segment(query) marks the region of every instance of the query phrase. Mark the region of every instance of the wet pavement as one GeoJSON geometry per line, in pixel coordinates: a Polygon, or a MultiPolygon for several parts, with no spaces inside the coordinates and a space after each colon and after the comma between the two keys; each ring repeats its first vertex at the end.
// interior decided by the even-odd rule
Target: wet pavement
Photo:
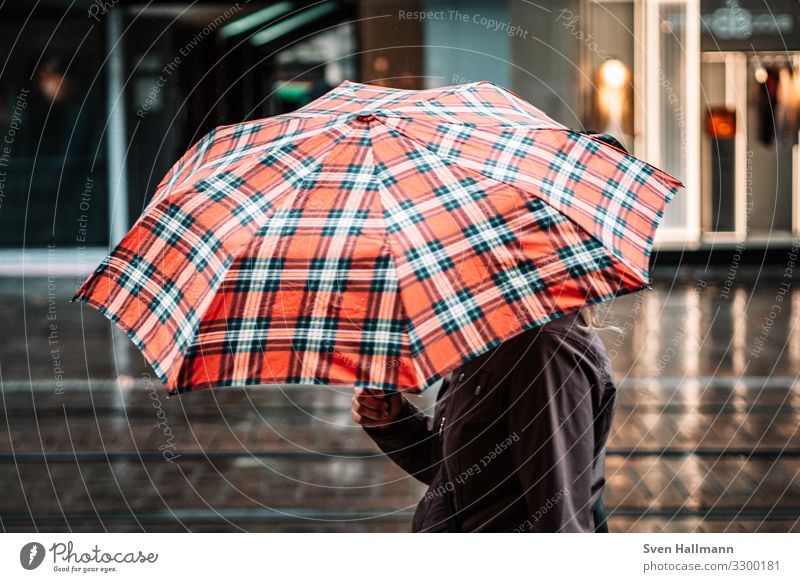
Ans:
{"type": "MultiPolygon", "coordinates": [[[[6,531],[142,531],[406,531],[423,487],[384,458],[349,417],[350,391],[307,387],[228,389],[199,392],[169,399],[131,344],[94,310],[68,301],[77,279],[0,278],[0,397],[0,525],[6,531]]],[[[759,276],[723,271],[712,275],[675,277],[661,272],[652,290],[613,301],[609,318],[621,330],[602,332],[620,385],[618,407],[608,449],[606,503],[611,531],[800,531],[800,312],[800,288],[787,287],[781,272],[759,276]]],[[[430,406],[435,396],[433,389],[418,399],[421,405],[430,406]]]]}

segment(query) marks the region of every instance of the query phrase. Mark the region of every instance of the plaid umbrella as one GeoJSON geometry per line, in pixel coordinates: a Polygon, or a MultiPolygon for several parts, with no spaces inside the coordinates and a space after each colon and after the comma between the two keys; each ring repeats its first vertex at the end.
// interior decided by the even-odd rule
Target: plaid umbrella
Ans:
{"type": "Polygon", "coordinates": [[[587,305],[646,287],[653,236],[665,206],[681,184],[674,178],[593,136],[569,130],[510,91],[486,81],[422,91],[399,90],[346,81],[328,93],[290,114],[216,128],[197,142],[166,174],[137,224],[78,291],[75,299],[91,304],[130,336],[171,394],[217,386],[299,383],[366,387],[388,391],[421,392],[451,370],[517,334],[587,305]]]}

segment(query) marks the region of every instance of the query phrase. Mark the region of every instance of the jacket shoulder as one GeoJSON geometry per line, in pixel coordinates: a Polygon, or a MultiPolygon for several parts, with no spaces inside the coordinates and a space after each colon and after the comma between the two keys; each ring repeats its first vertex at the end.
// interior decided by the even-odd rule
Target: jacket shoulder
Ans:
{"type": "Polygon", "coordinates": [[[546,354],[556,354],[582,361],[584,365],[595,369],[598,377],[608,382],[614,382],[610,362],[605,347],[596,331],[585,329],[578,315],[574,313],[551,321],[540,326],[527,331],[514,338],[514,353],[521,358],[521,350],[530,355],[536,357],[546,354]]]}

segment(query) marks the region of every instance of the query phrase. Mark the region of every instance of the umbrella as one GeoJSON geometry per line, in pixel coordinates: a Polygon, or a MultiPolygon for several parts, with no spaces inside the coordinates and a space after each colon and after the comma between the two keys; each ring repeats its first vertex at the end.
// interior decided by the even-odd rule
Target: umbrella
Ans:
{"type": "Polygon", "coordinates": [[[420,91],[394,89],[347,81],[293,113],[219,127],[202,137],[170,169],[130,232],[79,289],[74,299],[93,306],[131,337],[171,394],[211,387],[295,383],[365,387],[386,391],[421,392],[451,370],[521,332],[588,305],[646,287],[653,236],[666,205],[681,183],[658,169],[593,136],[567,129],[509,90],[485,81],[420,91]]]}

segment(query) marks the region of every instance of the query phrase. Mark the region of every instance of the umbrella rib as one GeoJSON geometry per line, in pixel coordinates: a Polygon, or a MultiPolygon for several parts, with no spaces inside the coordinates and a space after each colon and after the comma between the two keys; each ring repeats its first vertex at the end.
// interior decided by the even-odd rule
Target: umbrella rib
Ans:
{"type": "MultiPolygon", "coordinates": [[[[427,90],[431,93],[423,97],[408,90],[409,94],[387,95],[385,105],[399,104],[399,107],[386,107],[386,112],[407,113],[448,114],[468,113],[477,114],[482,104],[472,99],[471,95],[480,94],[475,89],[485,87],[491,90],[493,94],[499,94],[507,101],[506,105],[493,104],[491,108],[492,114],[489,118],[503,118],[504,112],[512,113],[530,119],[532,123],[498,123],[491,126],[524,127],[536,128],[538,123],[542,128],[557,129],[567,129],[563,125],[551,120],[541,111],[524,101],[517,95],[489,81],[475,82],[427,90]],[[465,94],[462,104],[436,107],[424,107],[428,103],[443,96],[465,94]],[[520,103],[527,105],[538,112],[539,117],[521,107],[520,103]],[[545,123],[550,120],[550,126],[545,123]]],[[[380,90],[381,87],[349,82],[347,89],[360,104],[365,103],[355,92],[355,85],[380,90]]],[[[468,127],[477,127],[473,124],[460,122],[456,119],[438,117],[436,123],[468,127]]],[[[383,108],[384,102],[378,99],[374,102],[383,108]]]]}
{"type": "MultiPolygon", "coordinates": [[[[169,189],[174,185],[173,178],[183,170],[186,165],[193,162],[198,150],[217,139],[230,137],[224,131],[232,132],[239,128],[245,127],[249,125],[258,125],[260,129],[269,128],[285,120],[313,118],[318,117],[337,117],[332,113],[322,113],[316,114],[309,112],[307,116],[297,115],[300,110],[268,118],[219,126],[212,129],[192,144],[169,169],[160,181],[155,190],[156,193],[169,184],[169,189]]],[[[193,169],[191,173],[201,169],[206,166],[201,166],[193,169]]],[[[264,145],[270,145],[275,142],[268,142],[264,145]]],[[[328,128],[322,128],[323,131],[328,128]]]]}
{"type": "MultiPolygon", "coordinates": [[[[255,157],[251,164],[234,167],[237,171],[246,172],[261,162],[260,156],[273,152],[292,143],[296,140],[286,140],[276,144],[274,140],[266,143],[264,148],[257,148],[247,151],[247,158],[255,157]]],[[[309,135],[299,135],[295,136],[299,140],[308,141],[320,136],[324,136],[343,126],[353,128],[344,123],[318,127],[309,135]]],[[[207,160],[192,170],[189,175],[184,180],[188,179],[191,175],[210,167],[213,163],[218,161],[219,157],[215,160],[207,160]]],[[[232,152],[226,152],[225,157],[233,157],[232,152]]],[[[226,166],[218,169],[223,171],[230,170],[226,166]]],[[[220,137],[215,133],[213,139],[217,139],[220,137]]],[[[343,135],[349,133],[348,129],[343,135]]],[[[188,187],[193,189],[193,184],[188,187]]],[[[183,185],[182,182],[179,187],[183,185]]]]}
{"type": "MultiPolygon", "coordinates": [[[[461,122],[447,118],[436,118],[436,124],[468,128],[478,130],[482,127],[503,128],[522,128],[532,130],[569,130],[567,128],[551,125],[537,125],[533,123],[513,122],[482,122],[481,124],[461,122]]],[[[422,113],[433,114],[433,112],[427,110],[398,108],[386,110],[389,112],[396,112],[401,115],[386,115],[386,117],[392,117],[410,119],[418,123],[427,123],[427,122],[408,115],[414,113],[422,113]]],[[[447,113],[476,113],[471,108],[463,107],[453,107],[448,109],[447,113]]],[[[518,111],[508,108],[518,113],[518,111]]],[[[487,120],[492,119],[487,116],[487,120]]],[[[497,111],[503,111],[501,108],[497,111]]]]}
{"type": "MultiPolygon", "coordinates": [[[[437,119],[436,124],[467,127],[481,133],[481,127],[520,129],[525,129],[536,132],[547,131],[552,131],[564,133],[579,133],[565,126],[537,126],[525,124],[500,124],[496,125],[487,123],[479,125],[475,124],[463,124],[437,119]]],[[[685,187],[682,182],[670,174],[648,162],[640,159],[618,148],[599,139],[593,134],[580,134],[598,144],[602,148],[609,148],[626,156],[631,157],[648,167],[654,170],[654,175],[666,188],[671,184],[681,187],[685,187]]],[[[431,127],[433,124],[426,120],[405,116],[385,116],[402,118],[413,122],[431,127]]],[[[400,129],[386,125],[418,143],[422,142],[400,129]]],[[[494,137],[491,133],[487,133],[488,137],[494,137]]]]}
{"type": "MultiPolygon", "coordinates": [[[[361,83],[346,81],[346,88],[360,105],[367,102],[355,92],[355,88],[359,86],[369,89],[386,91],[388,100],[382,103],[380,99],[376,101],[382,108],[384,104],[391,105],[397,103],[411,103],[416,104],[425,103],[445,95],[452,95],[464,92],[470,87],[476,86],[486,82],[481,81],[459,85],[422,90],[420,91],[431,91],[430,95],[423,96],[419,95],[419,91],[400,89],[396,89],[361,83]],[[398,91],[396,95],[391,95],[390,91],[398,91]]],[[[400,109],[388,107],[386,111],[397,111],[400,109]]]]}
{"type": "MultiPolygon", "coordinates": [[[[410,329],[412,324],[411,320],[405,305],[404,298],[401,287],[400,278],[397,274],[397,254],[388,232],[388,228],[385,225],[383,229],[383,237],[384,243],[388,246],[397,279],[397,299],[399,303],[405,323],[406,331],[406,335],[409,345],[409,351],[416,376],[415,381],[419,386],[421,392],[429,386],[427,377],[419,368],[417,359],[413,354],[413,347],[411,341],[410,329]],[[420,379],[427,384],[424,388],[421,385],[420,379]]],[[[385,205],[382,198],[384,189],[382,181],[377,177],[377,173],[374,173],[374,178],[378,185],[378,197],[382,210],[382,215],[385,223],[385,205]]]]}

